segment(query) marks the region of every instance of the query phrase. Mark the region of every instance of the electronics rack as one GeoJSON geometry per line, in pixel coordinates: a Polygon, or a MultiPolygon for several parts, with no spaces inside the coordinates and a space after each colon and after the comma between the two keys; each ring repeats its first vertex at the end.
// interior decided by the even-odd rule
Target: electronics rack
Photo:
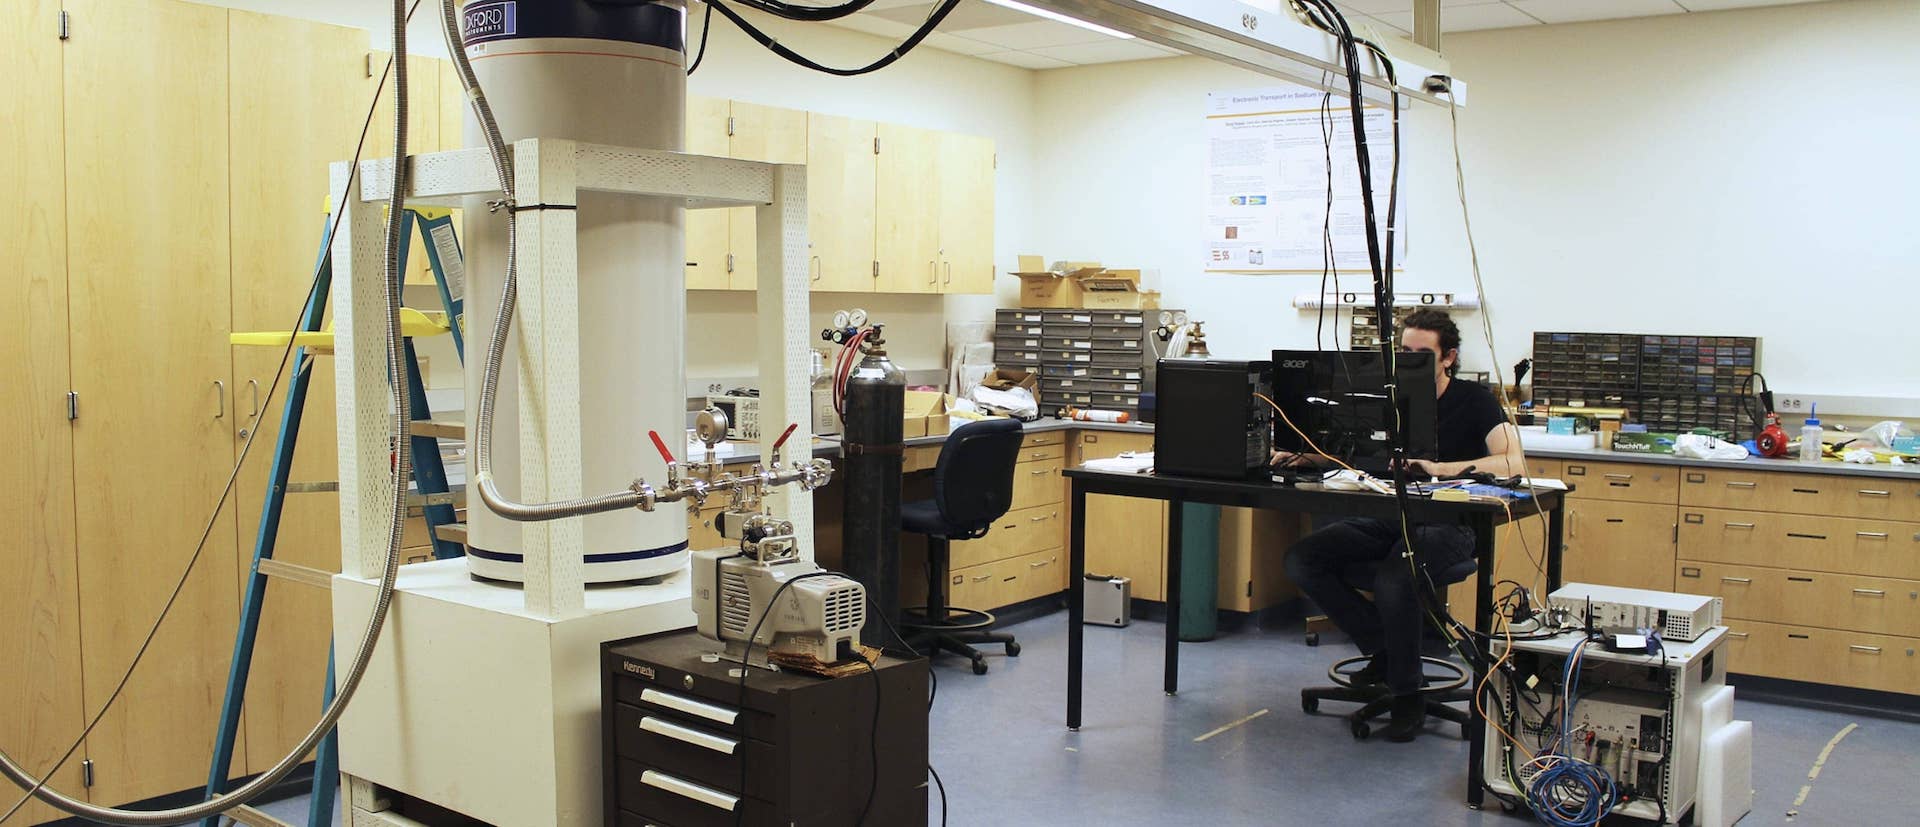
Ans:
{"type": "Polygon", "coordinates": [[[1598,407],[1626,407],[1637,420],[1655,430],[1676,431],[1702,426],[1738,434],[1749,428],[1741,402],[1742,385],[1759,367],[1760,343],[1758,337],[1653,335],[1617,333],[1538,332],[1534,333],[1532,381],[1534,400],[1556,403],[1581,403],[1598,407]]]}
{"type": "MultiPolygon", "coordinates": [[[[1618,736],[1623,731],[1642,742],[1629,744],[1629,770],[1620,773],[1619,745],[1610,744],[1606,762],[1618,785],[1632,793],[1612,813],[1654,821],[1660,817],[1660,808],[1645,788],[1657,787],[1669,823],[1679,823],[1696,803],[1702,703],[1707,695],[1725,683],[1725,627],[1716,627],[1693,643],[1666,642],[1666,656],[1609,652],[1599,643],[1587,644],[1582,660],[1579,697],[1575,704],[1574,720],[1594,722],[1601,731],[1618,736]],[[1658,750],[1650,749],[1642,731],[1649,722],[1655,724],[1658,750]]],[[[1540,710],[1551,710],[1565,662],[1582,635],[1576,632],[1545,640],[1513,641],[1511,661],[1522,686],[1530,676],[1538,680],[1527,692],[1541,698],[1540,710]]],[[[1541,723],[1542,716],[1520,698],[1520,687],[1500,672],[1490,677],[1500,704],[1499,722],[1537,754],[1541,737],[1551,737],[1558,726],[1541,723]],[[1518,708],[1518,729],[1510,725],[1518,708]]],[[[1532,773],[1522,769],[1518,780],[1509,769],[1522,767],[1526,760],[1488,720],[1484,775],[1493,791],[1518,798],[1532,773]]],[[[1598,757],[1600,737],[1596,736],[1591,753],[1585,746],[1569,752],[1589,760],[1598,757]]],[[[1498,660],[1507,649],[1507,641],[1493,639],[1489,656],[1498,660]]]]}

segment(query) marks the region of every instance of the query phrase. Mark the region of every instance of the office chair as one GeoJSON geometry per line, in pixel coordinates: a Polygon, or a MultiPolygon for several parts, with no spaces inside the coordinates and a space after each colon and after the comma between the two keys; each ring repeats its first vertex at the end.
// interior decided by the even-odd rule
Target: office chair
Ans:
{"type": "MultiPolygon", "coordinates": [[[[1321,700],[1362,704],[1360,708],[1346,716],[1354,739],[1364,740],[1370,736],[1372,721],[1389,713],[1392,699],[1383,687],[1354,687],[1350,677],[1370,660],[1364,655],[1337,661],[1327,672],[1334,684],[1301,689],[1301,706],[1306,714],[1317,714],[1321,700]]],[[[1466,709],[1449,706],[1454,703],[1471,703],[1470,674],[1462,665],[1446,660],[1422,656],[1423,687],[1419,693],[1426,697],[1426,715],[1458,724],[1463,738],[1470,737],[1471,713],[1466,709]]],[[[1441,599],[1434,589],[1462,581],[1477,573],[1478,561],[1469,557],[1444,568],[1427,570],[1431,584],[1421,586],[1421,600],[1428,606],[1438,605],[1441,599]]],[[[1358,563],[1341,572],[1343,580],[1358,589],[1366,589],[1373,575],[1373,563],[1358,563]]]]}
{"type": "Polygon", "coordinates": [[[969,657],[975,674],[985,674],[988,668],[983,654],[968,644],[1002,643],[1008,656],[1018,656],[1020,647],[1012,635],[988,631],[997,620],[986,611],[948,606],[949,541],[981,538],[1010,507],[1015,467],[1023,437],[1023,426],[1015,419],[994,419],[970,422],[954,430],[943,447],[934,470],[933,498],[902,505],[902,531],[927,535],[928,606],[903,608],[903,625],[915,632],[909,645],[933,658],[944,650],[969,657]]]}

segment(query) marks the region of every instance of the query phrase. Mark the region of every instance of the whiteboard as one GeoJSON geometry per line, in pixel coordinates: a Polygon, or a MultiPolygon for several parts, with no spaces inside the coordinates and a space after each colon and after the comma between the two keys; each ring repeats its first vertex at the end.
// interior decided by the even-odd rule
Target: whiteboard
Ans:
{"type": "MultiPolygon", "coordinates": [[[[1207,157],[1205,270],[1236,272],[1321,272],[1330,231],[1335,268],[1344,271],[1370,272],[1362,198],[1355,159],[1351,112],[1344,97],[1332,96],[1323,118],[1324,93],[1295,85],[1208,93],[1206,120],[1207,157]],[[1327,128],[1331,127],[1332,213],[1328,220],[1327,128]]],[[[1362,116],[1372,165],[1373,199],[1380,233],[1385,234],[1393,156],[1391,111],[1369,107],[1362,116]]],[[[1400,270],[1406,257],[1406,192],[1402,189],[1396,221],[1394,266],[1400,270]]]]}

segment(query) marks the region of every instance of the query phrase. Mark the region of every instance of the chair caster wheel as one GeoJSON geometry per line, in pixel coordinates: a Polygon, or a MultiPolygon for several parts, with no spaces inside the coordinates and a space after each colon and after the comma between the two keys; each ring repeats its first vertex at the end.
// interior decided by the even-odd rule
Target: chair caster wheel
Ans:
{"type": "Polygon", "coordinates": [[[1512,815],[1518,813],[1519,808],[1512,804],[1502,801],[1500,804],[1500,808],[1503,814],[1512,815]]]}
{"type": "Polygon", "coordinates": [[[972,670],[975,675],[985,675],[988,671],[988,664],[982,659],[977,659],[972,661],[972,670]]]}
{"type": "Polygon", "coordinates": [[[1316,698],[1303,696],[1301,700],[1301,706],[1304,713],[1311,714],[1316,714],[1319,707],[1319,700],[1316,698]]]}
{"type": "Polygon", "coordinates": [[[1355,739],[1364,741],[1370,737],[1370,727],[1365,721],[1356,721],[1351,724],[1351,733],[1355,739]]]}
{"type": "Polygon", "coordinates": [[[1005,644],[1005,654],[1009,657],[1018,657],[1021,652],[1021,646],[1016,642],[1010,641],[1005,644]]]}
{"type": "Polygon", "coordinates": [[[1310,632],[1305,635],[1305,641],[1308,646],[1313,647],[1317,647],[1319,644],[1319,634],[1316,632],[1310,632]]]}

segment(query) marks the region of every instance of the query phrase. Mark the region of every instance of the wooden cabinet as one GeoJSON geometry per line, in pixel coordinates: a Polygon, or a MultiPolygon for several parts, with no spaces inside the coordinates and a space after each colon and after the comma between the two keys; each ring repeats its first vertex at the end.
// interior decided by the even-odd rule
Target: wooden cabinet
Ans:
{"type": "Polygon", "coordinates": [[[1675,503],[1681,469],[1673,466],[1608,462],[1567,461],[1564,465],[1564,479],[1576,487],[1571,498],[1595,500],[1675,503]]]}
{"type": "MultiPolygon", "coordinates": [[[[729,232],[728,210],[688,210],[685,215],[686,289],[726,289],[732,285],[728,266],[729,232]]],[[[729,132],[730,105],[728,100],[688,96],[686,103],[685,151],[689,153],[725,157],[731,153],[729,132]]]]}
{"type": "Polygon", "coordinates": [[[928,181],[928,172],[939,168],[940,133],[882,122],[878,127],[875,215],[876,219],[874,259],[877,263],[876,290],[889,293],[939,293],[940,237],[941,202],[938,197],[938,181],[928,181]]]}
{"type": "Polygon", "coordinates": [[[1920,636],[1920,581],[1845,575],[1682,560],[1677,567],[1677,582],[1683,592],[1720,596],[1724,601],[1724,614],[1730,618],[1822,627],[1843,625],[1849,630],[1873,634],[1920,636]]]}
{"type": "Polygon", "coordinates": [[[1566,504],[1566,532],[1562,574],[1565,581],[1667,591],[1673,590],[1672,570],[1675,557],[1675,509],[1672,505],[1571,499],[1566,504]]]}
{"type": "MultiPolygon", "coordinates": [[[[1165,599],[1165,548],[1167,505],[1164,501],[1100,495],[1086,497],[1085,533],[1086,569],[1089,573],[1132,578],[1132,596],[1139,599],[1161,601],[1165,599]]],[[[1153,435],[1111,432],[1080,431],[1077,455],[1071,459],[1075,467],[1090,460],[1111,457],[1130,451],[1152,451],[1153,435]]]]}
{"type": "Polygon", "coordinates": [[[1679,529],[1681,544],[1690,559],[1834,573],[1870,575],[1920,580],[1920,525],[1844,518],[1714,509],[1682,508],[1679,529]]]}
{"type": "MultiPolygon", "coordinates": [[[[58,760],[84,727],[75,543],[73,455],[65,402],[69,387],[68,248],[63,159],[61,42],[48,34],[58,29],[58,0],[24,0],[0,8],[0,74],[9,86],[0,100],[0,178],[13,195],[0,203],[0,306],[0,422],[0,455],[8,459],[0,468],[0,524],[8,528],[0,550],[0,663],[8,664],[6,678],[0,680],[0,743],[18,762],[38,772],[58,760]]],[[[84,748],[50,781],[53,787],[78,798],[87,796],[80,783],[84,748]]],[[[6,827],[50,821],[62,814],[31,801],[6,827]]],[[[10,807],[21,792],[9,785],[0,807],[10,807]]]]}
{"type": "Polygon", "coordinates": [[[938,172],[940,293],[992,295],[994,289],[995,148],[991,139],[954,133],[939,133],[938,172]]]}
{"type": "MultiPolygon", "coordinates": [[[[418,155],[442,150],[440,133],[443,117],[440,103],[442,83],[440,65],[446,61],[414,55],[408,57],[408,155],[418,155]]],[[[349,115],[336,115],[335,119],[351,119],[356,126],[366,113],[365,105],[377,86],[382,93],[367,132],[367,139],[361,155],[362,160],[393,157],[393,113],[395,80],[389,73],[383,86],[380,78],[392,55],[384,50],[366,54],[362,90],[356,99],[355,112],[349,115]]],[[[405,280],[407,284],[432,285],[434,281],[428,257],[417,230],[410,239],[405,280]]],[[[351,153],[353,140],[349,139],[331,152],[330,160],[344,160],[343,151],[351,153]]]]}
{"type": "Polygon", "coordinates": [[[1730,672],[1817,683],[1833,683],[1836,676],[1844,676],[1848,685],[1888,692],[1911,693],[1920,683],[1920,639],[1734,619],[1728,621],[1728,668],[1730,672]]]}
{"type": "Polygon", "coordinates": [[[1712,508],[1806,514],[1822,514],[1873,519],[1914,520],[1920,513],[1920,482],[1788,472],[1753,472],[1716,469],[1685,469],[1681,491],[1681,504],[1712,508]]]}
{"type": "MultiPolygon", "coordinates": [[[[237,397],[230,353],[228,10],[168,0],[67,0],[75,35],[64,43],[67,245],[72,384],[83,402],[72,432],[85,709],[99,709],[112,692],[197,545],[235,458],[235,429],[245,413],[237,397]]],[[[217,517],[197,566],[126,689],[89,738],[93,802],[113,805],[203,784],[236,622],[235,511],[230,506],[217,517]]],[[[304,232],[317,225],[309,202],[304,232]]]]}
{"type": "MultiPolygon", "coordinates": [[[[328,194],[328,164],[350,152],[366,107],[365,31],[243,11],[229,13],[228,128],[230,139],[231,244],[233,329],[247,331],[290,329],[297,323],[312,281],[313,263],[323,230],[318,209],[328,194]]],[[[279,579],[268,587],[250,674],[245,747],[232,767],[236,776],[264,770],[307,733],[316,718],[325,678],[331,627],[331,602],[326,591],[279,579]]],[[[293,370],[286,371],[269,401],[283,350],[270,347],[233,347],[233,437],[238,447],[254,432],[252,450],[236,485],[230,510],[238,526],[235,548],[236,578],[244,595],[285,398],[293,383],[293,370]]],[[[340,556],[337,495],[315,493],[288,495],[275,541],[275,558],[307,567],[338,571],[340,556]]],[[[291,480],[331,480],[337,476],[332,362],[324,357],[313,363],[291,480]]]]}
{"type": "MultiPolygon", "coordinates": [[[[806,112],[732,101],[730,112],[730,155],[735,158],[781,164],[805,164],[808,159],[808,117],[806,112]]],[[[757,289],[758,269],[757,222],[755,208],[739,208],[726,211],[728,224],[729,286],[737,290],[757,289]]]]}
{"type": "Polygon", "coordinates": [[[1299,594],[1298,590],[1284,574],[1284,560],[1287,550],[1312,527],[1307,515],[1243,508],[1222,508],[1218,549],[1219,559],[1217,605],[1219,609],[1242,612],[1254,612],[1276,605],[1299,594]]]}
{"type": "Polygon", "coordinates": [[[874,285],[876,157],[874,150],[878,127],[877,123],[809,112],[807,157],[811,287],[817,291],[844,292],[872,292],[874,285]]]}

